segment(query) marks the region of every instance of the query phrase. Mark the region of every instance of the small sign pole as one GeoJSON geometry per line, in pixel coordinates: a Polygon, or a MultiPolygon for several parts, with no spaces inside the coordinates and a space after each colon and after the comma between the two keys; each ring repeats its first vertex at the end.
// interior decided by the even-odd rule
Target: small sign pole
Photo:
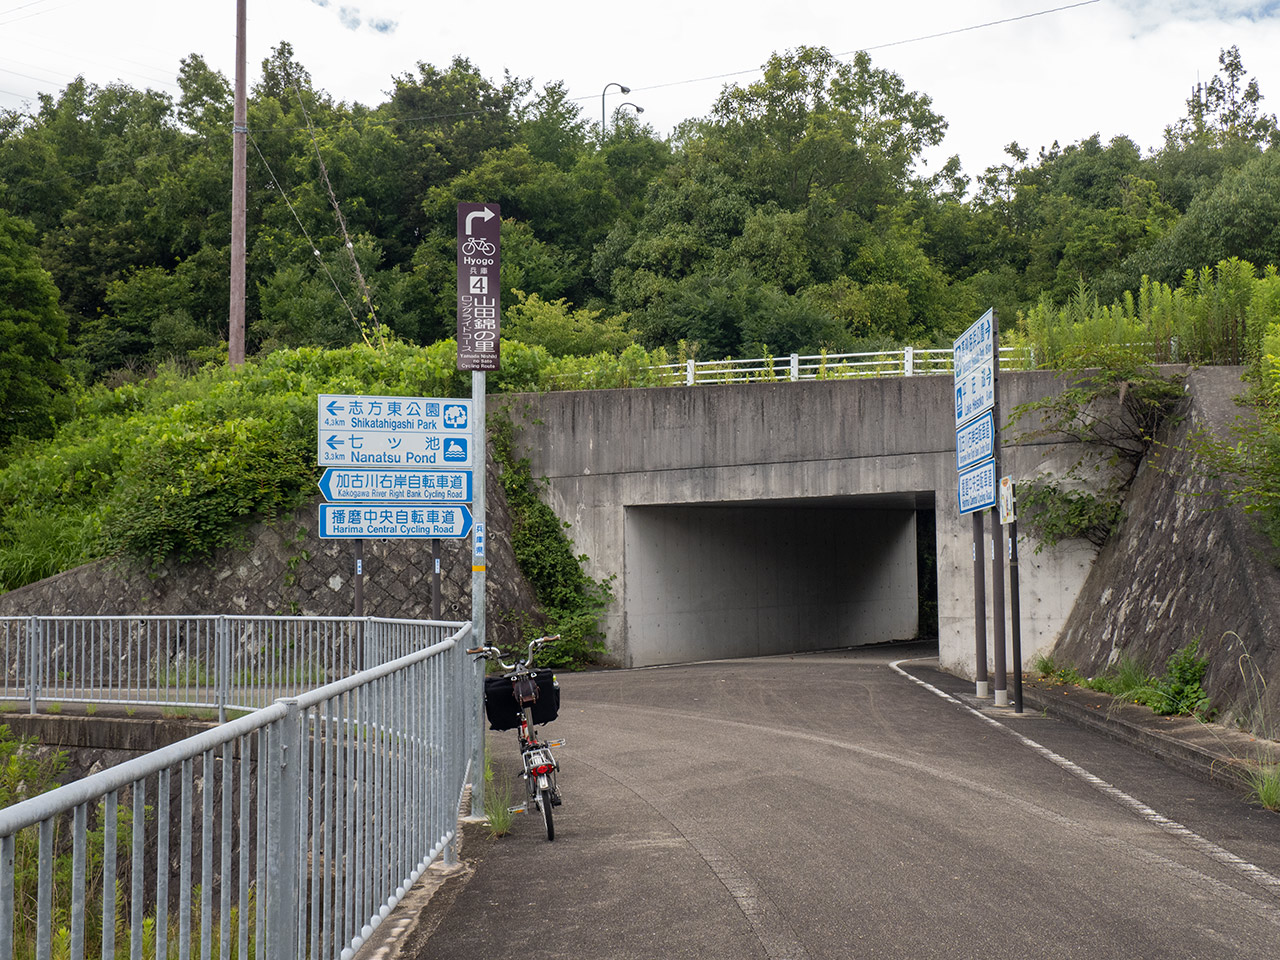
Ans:
{"type": "Polygon", "coordinates": [[[440,542],[439,538],[432,538],[432,561],[433,565],[432,580],[432,595],[431,616],[432,620],[439,620],[441,616],[441,569],[440,542]]]}
{"type": "Polygon", "coordinates": [[[354,562],[354,616],[361,619],[364,615],[363,592],[363,583],[364,575],[363,566],[364,548],[365,540],[358,539],[353,542],[354,562]]]}
{"type": "Polygon", "coordinates": [[[1020,595],[1018,575],[1017,524],[1015,519],[1009,524],[1010,550],[1009,561],[1010,567],[1011,615],[1012,619],[1011,630],[1013,679],[1013,693],[1015,713],[1023,713],[1022,678],[1022,661],[1020,619],[1020,595]]]}
{"type": "Polygon", "coordinates": [[[1020,618],[1020,598],[1016,509],[1016,488],[1011,475],[1000,480],[1000,505],[1001,523],[1009,526],[1009,573],[1013,683],[1013,704],[1015,713],[1023,713],[1022,684],[1022,664],[1020,618]]]}

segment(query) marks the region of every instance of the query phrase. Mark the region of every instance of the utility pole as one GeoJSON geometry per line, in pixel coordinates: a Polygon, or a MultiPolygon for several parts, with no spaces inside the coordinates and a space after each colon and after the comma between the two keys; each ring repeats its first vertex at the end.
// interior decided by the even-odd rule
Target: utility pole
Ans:
{"type": "Polygon", "coordinates": [[[247,115],[246,96],[246,0],[237,0],[237,12],[235,97],[233,121],[233,144],[231,250],[228,365],[233,368],[243,365],[245,358],[246,216],[247,115]]]}

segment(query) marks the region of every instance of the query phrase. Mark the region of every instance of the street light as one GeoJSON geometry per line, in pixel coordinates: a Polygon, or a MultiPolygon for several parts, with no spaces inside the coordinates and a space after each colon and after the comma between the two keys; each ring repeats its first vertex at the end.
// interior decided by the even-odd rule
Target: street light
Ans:
{"type": "Polygon", "coordinates": [[[610,88],[616,86],[624,95],[631,93],[631,88],[619,83],[614,82],[606,84],[602,91],[602,111],[601,140],[603,143],[606,129],[605,95],[610,88]]]}
{"type": "Polygon", "coordinates": [[[644,108],[637,105],[637,104],[630,102],[625,102],[616,107],[615,113],[623,108],[629,106],[635,109],[638,114],[643,114],[644,108]]]}

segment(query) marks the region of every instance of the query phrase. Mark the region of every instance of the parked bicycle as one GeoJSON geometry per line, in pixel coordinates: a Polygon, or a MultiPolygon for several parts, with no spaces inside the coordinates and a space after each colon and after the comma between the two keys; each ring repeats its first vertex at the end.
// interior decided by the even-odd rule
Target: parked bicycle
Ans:
{"type": "Polygon", "coordinates": [[[558,681],[550,670],[533,668],[534,652],[543,645],[559,639],[559,635],[537,638],[529,643],[526,657],[511,664],[503,662],[499,648],[487,646],[467,650],[478,659],[490,659],[504,670],[504,675],[485,677],[484,695],[486,715],[492,730],[517,729],[522,763],[521,779],[525,782],[526,799],[523,804],[511,808],[511,812],[541,812],[549,842],[555,837],[553,808],[561,805],[561,797],[557,784],[558,764],[550,749],[564,745],[564,740],[540,740],[535,725],[549,723],[557,718],[560,698],[558,681]]]}

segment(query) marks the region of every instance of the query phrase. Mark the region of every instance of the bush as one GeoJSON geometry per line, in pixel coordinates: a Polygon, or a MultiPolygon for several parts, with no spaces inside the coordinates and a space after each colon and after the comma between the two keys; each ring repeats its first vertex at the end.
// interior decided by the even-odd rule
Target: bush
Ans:
{"type": "Polygon", "coordinates": [[[1208,696],[1200,685],[1208,666],[1208,660],[1198,655],[1198,639],[1179,650],[1167,661],[1165,675],[1155,681],[1153,692],[1146,701],[1157,715],[1191,715],[1203,721],[1211,719],[1214,712],[1208,696]]]}

